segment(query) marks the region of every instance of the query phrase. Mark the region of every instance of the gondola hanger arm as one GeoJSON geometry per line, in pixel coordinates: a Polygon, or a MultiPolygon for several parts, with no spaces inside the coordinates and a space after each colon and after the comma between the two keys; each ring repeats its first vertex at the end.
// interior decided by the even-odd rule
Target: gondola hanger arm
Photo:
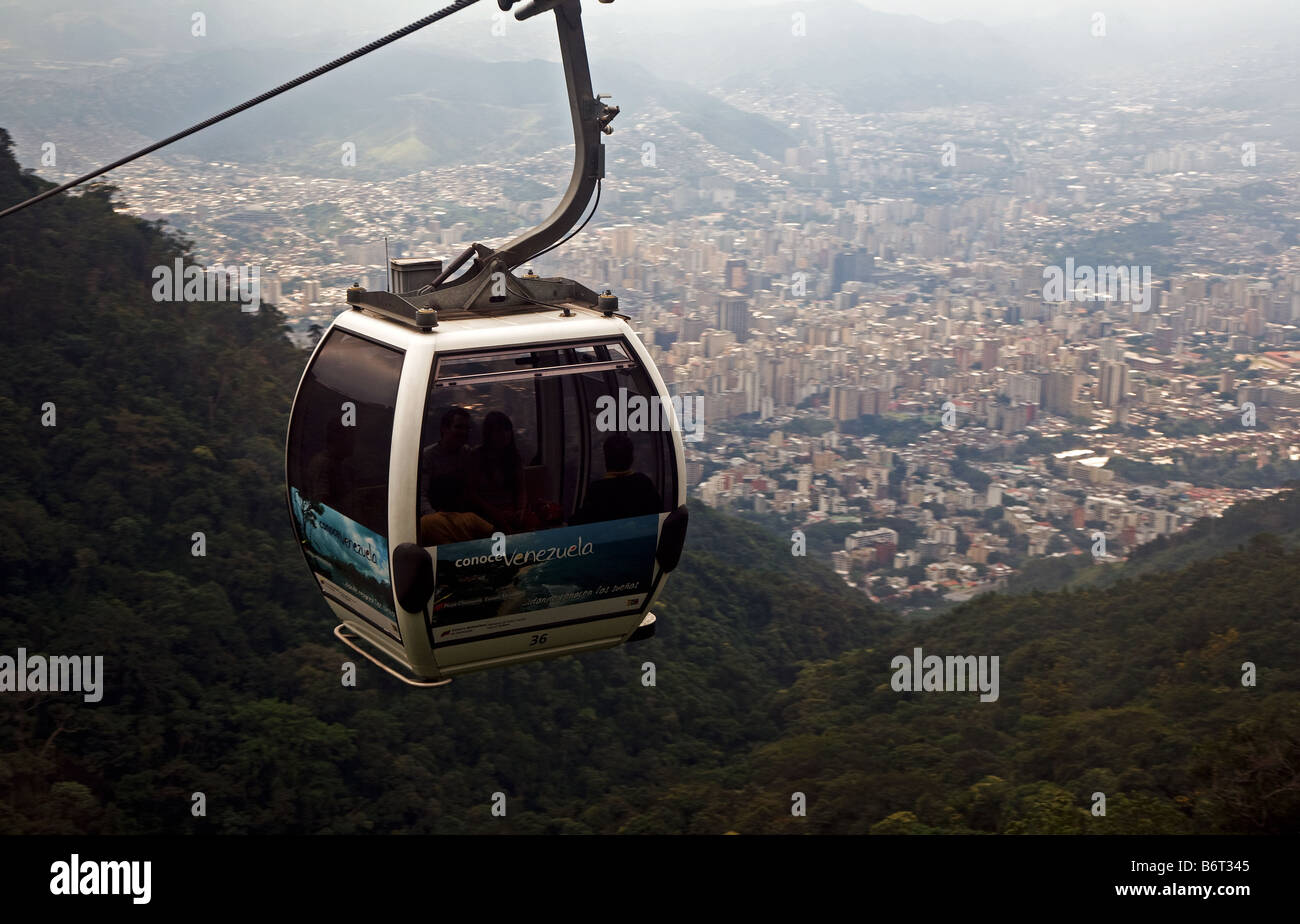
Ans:
{"type": "MultiPolygon", "coordinates": [[[[515,12],[515,19],[524,20],[548,11],[554,12],[567,89],[575,142],[574,164],[569,184],[560,202],[550,216],[539,225],[509,242],[494,252],[492,260],[485,260],[483,270],[492,262],[498,269],[513,270],[559,242],[577,224],[591,199],[597,184],[604,177],[605,164],[602,134],[611,134],[610,124],[620,109],[603,103],[607,96],[594,96],[581,14],[581,0],[529,0],[515,12]]],[[[519,5],[519,0],[498,0],[499,7],[505,12],[519,5]]],[[[599,0],[608,4],[614,0],[599,0]]]]}

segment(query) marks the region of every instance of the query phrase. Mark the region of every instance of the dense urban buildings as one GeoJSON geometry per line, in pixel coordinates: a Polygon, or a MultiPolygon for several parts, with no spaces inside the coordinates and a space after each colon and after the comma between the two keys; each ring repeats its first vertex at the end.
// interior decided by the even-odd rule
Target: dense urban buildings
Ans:
{"type": "MultiPolygon", "coordinates": [[[[849,112],[828,96],[758,90],[727,94],[728,105],[796,128],[799,141],[778,155],[728,153],[663,109],[640,113],[612,139],[600,213],[583,234],[537,266],[617,292],[675,394],[703,399],[704,438],[688,443],[688,473],[698,502],[743,512],[784,532],[807,531],[845,579],[873,597],[916,607],[995,586],[1036,558],[1080,554],[1106,561],[1300,475],[1300,198],[1300,156],[1277,140],[1258,145],[1259,113],[1190,105],[1212,75],[1183,74],[1162,90],[1116,83],[1066,95],[1039,92],[1016,101],[868,115],[849,112]]],[[[263,267],[263,298],[283,311],[305,344],[340,310],[346,285],[386,286],[388,257],[451,257],[475,238],[502,238],[538,220],[556,201],[507,195],[523,181],[549,181],[562,150],[435,170],[382,182],[277,173],[262,166],[209,163],[196,183],[191,163],[162,161],[124,171],[120,196],[138,214],[166,219],[204,242],[200,260],[263,267]],[[493,216],[486,229],[465,219],[485,210],[493,216]]]]}

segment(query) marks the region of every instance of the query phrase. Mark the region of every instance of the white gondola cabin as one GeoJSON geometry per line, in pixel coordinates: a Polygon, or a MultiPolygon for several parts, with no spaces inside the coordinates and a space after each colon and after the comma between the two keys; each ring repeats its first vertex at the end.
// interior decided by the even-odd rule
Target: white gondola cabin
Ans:
{"type": "Polygon", "coordinates": [[[440,260],[391,260],[392,291],[347,290],[351,310],[338,317],[319,343],[302,377],[291,414],[286,453],[287,495],[296,534],[325,600],[339,620],[337,637],[408,683],[434,686],[456,674],[608,647],[654,634],[651,606],[680,557],[687,525],[683,440],[672,397],[611,292],[600,295],[573,280],[514,274],[518,267],[563,243],[591,201],[593,214],[605,165],[602,137],[619,110],[593,95],[578,0],[531,0],[515,18],[554,11],[575,136],[574,168],[566,192],[548,220],[497,250],[475,243],[444,268],[440,260]]]}
{"type": "Polygon", "coordinates": [[[292,414],[287,453],[288,495],[298,539],[346,640],[367,642],[423,682],[469,671],[608,647],[651,633],[650,607],[680,557],[686,522],[682,432],[668,392],[641,342],[623,318],[573,302],[560,308],[537,307],[492,317],[463,316],[425,330],[358,309],[340,316],[321,340],[303,377],[292,414]]]}

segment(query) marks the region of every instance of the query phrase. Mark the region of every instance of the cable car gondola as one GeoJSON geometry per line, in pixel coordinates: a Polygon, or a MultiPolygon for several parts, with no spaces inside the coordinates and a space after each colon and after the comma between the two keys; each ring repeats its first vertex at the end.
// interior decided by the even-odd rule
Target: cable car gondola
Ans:
{"type": "MultiPolygon", "coordinates": [[[[651,606],[680,557],[687,525],[683,440],[670,395],[644,346],[608,291],[601,295],[573,280],[516,272],[528,261],[563,242],[599,189],[605,171],[602,138],[619,110],[593,97],[578,0],[532,0],[515,18],[554,10],[575,133],[575,163],[566,194],[547,221],[496,250],[476,243],[445,267],[438,260],[391,260],[391,292],[349,288],[348,305],[315,347],[294,399],[286,446],[287,494],[295,531],[325,600],[340,621],[334,634],[376,664],[413,685],[439,685],[456,674],[610,647],[654,634],[651,606]]],[[[506,11],[516,0],[497,0],[506,11]]]]}

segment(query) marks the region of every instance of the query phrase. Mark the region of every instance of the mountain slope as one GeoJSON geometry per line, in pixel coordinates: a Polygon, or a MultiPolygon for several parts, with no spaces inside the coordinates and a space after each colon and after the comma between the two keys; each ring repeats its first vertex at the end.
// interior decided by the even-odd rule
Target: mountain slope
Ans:
{"type": "MultiPolygon", "coordinates": [[[[15,833],[904,832],[1284,832],[1300,827],[1300,597],[1300,554],[1267,533],[1177,571],[1131,576],[1108,587],[983,598],[924,624],[900,625],[868,606],[828,571],[757,528],[696,505],[686,553],[662,604],[660,636],[634,647],[464,677],[439,692],[409,690],[362,664],[356,689],[339,682],[347,652],[329,640],[330,621],[293,542],[283,504],[281,447],[291,393],[305,356],[289,344],[274,310],[248,316],[232,305],[153,303],[149,270],[183,255],[184,246],[155,225],[112,212],[106,189],[50,201],[0,223],[0,302],[8,322],[0,364],[0,651],[103,656],[106,678],[103,700],[91,705],[75,694],[5,693],[0,708],[0,833],[15,833]],[[901,693],[891,689],[892,659],[919,646],[926,654],[999,657],[1000,691],[992,703],[967,693],[901,693]],[[193,532],[206,533],[207,556],[191,555],[193,532]],[[795,792],[808,798],[807,818],[790,813],[795,792]],[[509,800],[506,818],[489,812],[496,792],[509,800]],[[1107,795],[1107,815],[1088,812],[1097,791],[1107,795]],[[1245,661],[1255,664],[1255,686],[1241,685],[1245,661]],[[194,793],[205,794],[207,815],[192,815],[194,793]],[[656,686],[642,685],[645,661],[655,664],[656,686]],[[57,425],[41,426],[51,402],[57,425]]],[[[0,133],[0,202],[17,201],[45,186],[18,169],[0,133]]],[[[1280,512],[1255,524],[1284,531],[1292,513],[1280,512]]],[[[1184,548],[1210,550],[1220,538],[1193,534],[1184,548]]],[[[1215,528],[1244,538],[1251,516],[1215,528]]]]}
{"type": "MultiPolygon", "coordinates": [[[[361,663],[357,688],[342,687],[340,667],[350,654],[328,635],[333,624],[295,545],[284,504],[282,449],[290,399],[306,356],[286,341],[281,318],[270,308],[252,316],[229,304],[161,304],[150,299],[150,269],[183,255],[183,247],[155,225],[114,213],[103,190],[54,199],[0,222],[0,303],[9,322],[0,358],[0,650],[104,657],[104,699],[91,705],[75,694],[5,693],[0,702],[0,833],[218,832],[233,833],[595,831],[606,823],[587,809],[615,789],[674,785],[690,767],[724,767],[774,731],[773,696],[796,677],[798,661],[823,659],[866,643],[893,627],[827,570],[791,557],[788,545],[704,508],[694,512],[686,552],[664,598],[658,637],[633,647],[470,676],[438,691],[410,690],[361,663]],[[494,791],[510,799],[505,820],[488,813],[494,791]],[[190,554],[196,531],[206,533],[207,556],[190,554]],[[656,664],[656,686],[641,685],[645,661],[656,664]],[[195,792],[206,796],[207,816],[190,814],[195,792]],[[45,403],[55,404],[55,427],[41,426],[45,403]]],[[[18,201],[46,186],[18,170],[0,133],[0,202],[18,201]]]]}
{"type": "MultiPolygon", "coordinates": [[[[161,156],[271,165],[276,173],[389,178],[431,168],[524,158],[573,144],[563,72],[558,62],[536,60],[492,62],[414,47],[396,46],[319,79],[167,149],[161,156]],[[355,166],[341,165],[342,143],[356,144],[355,166]]],[[[104,65],[82,65],[56,69],[40,81],[0,71],[4,118],[26,159],[40,158],[42,141],[57,141],[61,168],[90,169],[319,66],[323,52],[287,49],[273,54],[243,49],[200,50],[104,65]]],[[[595,74],[600,91],[614,94],[624,113],[609,144],[617,157],[620,143],[634,149],[627,160],[638,163],[643,137],[664,147],[685,128],[734,155],[779,157],[797,141],[786,128],[680,83],[661,79],[634,65],[613,61],[595,74]],[[651,115],[666,111],[668,123],[655,122],[651,115]],[[633,123],[646,123],[634,136],[633,123]]],[[[562,160],[556,164],[556,193],[566,175],[562,160]]]]}
{"type": "Polygon", "coordinates": [[[1221,517],[1203,517],[1183,532],[1159,538],[1134,550],[1123,563],[1095,564],[1089,556],[1073,555],[1032,560],[1010,583],[1009,593],[1056,590],[1063,588],[1103,587],[1147,573],[1173,570],[1238,549],[1252,537],[1262,532],[1274,534],[1290,547],[1300,546],[1300,489],[1293,488],[1265,499],[1247,501],[1230,507],[1221,517]]]}
{"type": "Polygon", "coordinates": [[[840,833],[1282,833],[1300,830],[1300,600],[1300,553],[1261,533],[1242,550],[1174,573],[1152,574],[1102,590],[983,598],[934,621],[898,632],[880,645],[811,666],[778,701],[781,726],[777,740],[757,746],[744,762],[723,771],[704,770],[613,819],[612,824],[643,832],[840,833]],[[926,655],[999,656],[999,698],[991,703],[964,692],[895,692],[891,659],[920,647],[926,655]],[[794,817],[790,810],[792,793],[805,794],[808,817],[794,817]],[[1245,662],[1255,664],[1256,686],[1242,685],[1245,662]],[[1092,814],[1096,793],[1106,794],[1106,814],[1092,814]]]}

